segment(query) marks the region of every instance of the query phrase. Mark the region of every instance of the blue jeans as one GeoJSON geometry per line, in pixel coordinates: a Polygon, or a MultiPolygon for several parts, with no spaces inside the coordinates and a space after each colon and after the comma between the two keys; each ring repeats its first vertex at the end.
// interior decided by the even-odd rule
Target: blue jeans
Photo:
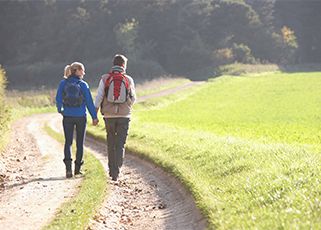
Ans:
{"type": "Polygon", "coordinates": [[[107,135],[108,160],[109,173],[111,177],[118,177],[120,167],[122,166],[125,152],[125,145],[128,133],[130,119],[128,118],[104,118],[107,135]]]}
{"type": "Polygon", "coordinates": [[[86,117],[74,117],[64,116],[63,119],[63,126],[65,139],[64,152],[64,161],[66,165],[67,168],[71,167],[72,158],[71,157],[71,150],[73,139],[73,133],[75,127],[76,129],[76,148],[77,146],[75,165],[81,166],[80,165],[84,162],[82,161],[83,155],[83,148],[85,136],[86,126],[86,121],[87,123],[86,117]]]}

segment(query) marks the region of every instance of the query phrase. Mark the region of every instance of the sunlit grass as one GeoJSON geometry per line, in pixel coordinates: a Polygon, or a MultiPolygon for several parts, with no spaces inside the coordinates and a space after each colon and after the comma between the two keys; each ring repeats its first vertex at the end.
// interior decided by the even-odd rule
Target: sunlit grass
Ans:
{"type": "Polygon", "coordinates": [[[257,76],[253,75],[249,75],[242,77],[225,77],[219,78],[210,82],[199,91],[191,97],[178,103],[174,103],[163,109],[154,109],[147,112],[141,111],[138,115],[140,119],[147,122],[164,123],[174,126],[182,127],[194,130],[201,130],[211,132],[216,134],[237,136],[245,138],[260,139],[269,141],[319,144],[321,136],[321,73],[280,74],[261,75],[257,76]]]}
{"type": "MultiPolygon", "coordinates": [[[[127,147],[131,151],[155,162],[182,180],[192,193],[198,205],[209,220],[209,228],[228,229],[316,229],[321,228],[320,219],[321,213],[320,186],[321,170],[319,163],[321,159],[320,133],[321,95],[321,73],[303,73],[293,74],[269,73],[271,74],[249,75],[241,77],[225,77],[219,78],[195,89],[182,92],[160,100],[155,99],[151,102],[136,105],[131,124],[127,147]]],[[[89,129],[89,131],[101,139],[105,138],[104,127],[98,129],[89,129]]]]}
{"type": "Polygon", "coordinates": [[[306,227],[310,226],[318,226],[321,210],[319,206],[315,207],[310,203],[318,203],[320,194],[320,181],[321,171],[319,165],[321,157],[317,148],[312,146],[307,146],[271,143],[263,143],[227,136],[218,136],[209,132],[190,130],[171,126],[162,123],[158,124],[133,121],[131,128],[131,133],[127,144],[129,150],[152,160],[180,178],[193,194],[198,205],[208,218],[212,227],[225,229],[268,228],[274,229],[283,225],[289,228],[296,226],[306,227]]]}
{"type": "Polygon", "coordinates": [[[163,78],[159,78],[144,82],[144,83],[137,84],[136,88],[137,94],[138,97],[150,94],[156,93],[160,91],[172,88],[174,88],[177,86],[185,84],[191,81],[185,78],[181,78],[175,77],[177,78],[161,77],[163,78]]]}
{"type": "Polygon", "coordinates": [[[10,106],[15,107],[34,107],[32,108],[41,107],[47,107],[55,105],[55,97],[56,91],[54,90],[40,90],[36,91],[34,90],[28,91],[24,91],[10,90],[6,93],[7,97],[6,100],[10,106]]]}

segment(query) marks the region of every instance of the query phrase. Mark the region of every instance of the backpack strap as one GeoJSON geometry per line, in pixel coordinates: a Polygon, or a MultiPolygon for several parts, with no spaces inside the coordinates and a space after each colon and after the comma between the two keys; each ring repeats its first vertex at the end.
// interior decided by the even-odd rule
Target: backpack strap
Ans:
{"type": "Polygon", "coordinates": [[[108,89],[109,86],[112,78],[115,73],[118,73],[122,75],[125,82],[125,86],[128,92],[130,91],[129,83],[129,79],[127,78],[125,74],[118,71],[111,71],[113,72],[109,72],[107,75],[107,77],[105,83],[105,92],[107,88],[108,89]]]}

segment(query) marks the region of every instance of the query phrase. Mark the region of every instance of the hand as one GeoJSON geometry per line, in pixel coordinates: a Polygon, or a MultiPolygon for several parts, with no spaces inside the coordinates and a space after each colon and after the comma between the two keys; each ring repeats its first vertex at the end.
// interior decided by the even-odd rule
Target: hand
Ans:
{"type": "Polygon", "coordinates": [[[99,120],[97,119],[93,119],[93,123],[92,121],[93,126],[97,126],[99,122],[99,120]]]}

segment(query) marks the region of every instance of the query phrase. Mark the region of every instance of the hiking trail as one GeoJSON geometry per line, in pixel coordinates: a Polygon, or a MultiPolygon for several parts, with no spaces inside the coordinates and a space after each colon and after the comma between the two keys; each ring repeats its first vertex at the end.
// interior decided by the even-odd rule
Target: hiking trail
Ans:
{"type": "MultiPolygon", "coordinates": [[[[1,154],[0,171],[0,195],[0,203],[1,207],[0,214],[0,229],[40,229],[53,218],[55,213],[62,203],[74,196],[82,179],[65,179],[65,171],[63,161],[63,145],[54,140],[45,133],[43,127],[47,125],[54,130],[62,133],[62,115],[50,113],[30,116],[15,122],[12,128],[12,138],[6,150],[1,154]]],[[[108,193],[103,204],[90,223],[88,229],[205,229],[206,221],[202,216],[197,208],[193,199],[180,182],[155,165],[145,161],[134,155],[126,152],[124,163],[119,180],[115,182],[109,181],[108,193]]],[[[107,172],[107,156],[106,143],[97,141],[87,136],[85,145],[101,162],[107,172]]],[[[201,83],[193,82],[155,94],[148,95],[140,98],[139,102],[155,97],[164,96],[201,83]]],[[[102,126],[103,121],[99,121],[102,126]]]]}

